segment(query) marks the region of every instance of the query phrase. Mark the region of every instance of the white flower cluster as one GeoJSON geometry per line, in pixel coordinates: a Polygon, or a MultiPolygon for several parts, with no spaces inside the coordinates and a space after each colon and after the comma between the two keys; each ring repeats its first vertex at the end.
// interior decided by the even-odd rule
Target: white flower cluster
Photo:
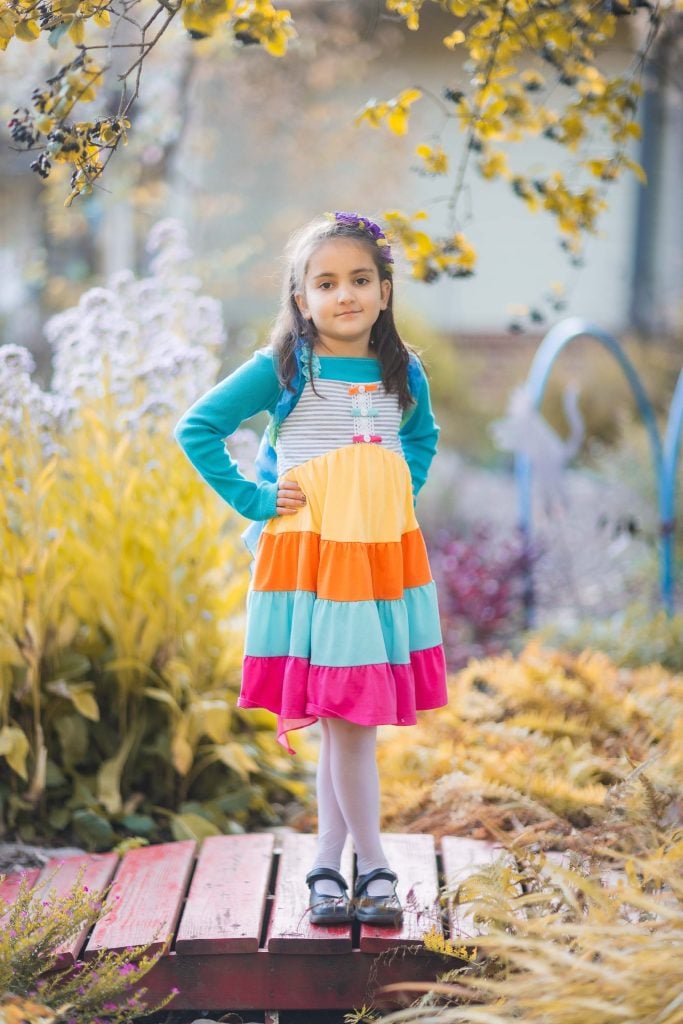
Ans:
{"type": "Polygon", "coordinates": [[[106,287],[94,287],[82,296],[77,306],[51,317],[44,330],[54,354],[51,390],[47,395],[31,382],[32,358],[28,352],[15,346],[0,347],[0,418],[17,427],[21,418],[19,406],[65,430],[79,421],[79,408],[94,401],[109,401],[114,429],[128,432],[144,424],[148,430],[158,416],[177,416],[215,383],[219,365],[218,352],[226,339],[220,302],[199,294],[200,280],[187,274],[186,267],[191,254],[187,246],[185,230],[179,222],[170,219],[159,222],[149,234],[146,249],[151,255],[150,276],[138,280],[130,270],[113,276],[106,287]]]}
{"type": "Polygon", "coordinates": [[[35,361],[30,351],[23,347],[12,344],[0,345],[0,427],[7,427],[12,434],[26,436],[28,426],[37,436],[43,448],[46,452],[51,450],[50,440],[55,419],[59,411],[59,402],[49,393],[43,391],[31,378],[35,368],[35,361]]]}

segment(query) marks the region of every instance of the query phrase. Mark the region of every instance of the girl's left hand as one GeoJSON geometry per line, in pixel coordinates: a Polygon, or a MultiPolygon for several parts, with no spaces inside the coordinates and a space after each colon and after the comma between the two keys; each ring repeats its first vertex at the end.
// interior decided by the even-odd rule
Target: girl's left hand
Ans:
{"type": "Polygon", "coordinates": [[[306,497],[296,481],[283,478],[278,481],[278,486],[276,502],[276,510],[278,515],[286,515],[295,513],[301,509],[306,503],[306,497]]]}

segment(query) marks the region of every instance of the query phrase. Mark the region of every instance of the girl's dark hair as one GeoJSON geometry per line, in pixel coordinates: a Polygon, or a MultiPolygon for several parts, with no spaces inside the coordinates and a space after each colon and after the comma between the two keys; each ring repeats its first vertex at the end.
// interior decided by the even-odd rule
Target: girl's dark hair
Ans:
{"type": "Polygon", "coordinates": [[[309,261],[313,253],[322,243],[335,238],[348,238],[366,245],[377,268],[380,280],[388,280],[392,282],[387,308],[381,311],[371,333],[373,348],[380,363],[382,380],[387,392],[397,394],[401,410],[414,403],[408,388],[408,375],[409,349],[398,334],[393,315],[393,285],[391,272],[382,260],[379,247],[363,227],[324,218],[318,218],[308,223],[291,237],[285,250],[286,270],[284,274],[280,308],[270,336],[271,345],[278,358],[278,374],[281,385],[292,391],[292,381],[296,372],[295,346],[300,336],[307,342],[304,358],[312,362],[312,348],[317,336],[315,325],[303,316],[293,296],[304,291],[304,280],[309,261]]]}

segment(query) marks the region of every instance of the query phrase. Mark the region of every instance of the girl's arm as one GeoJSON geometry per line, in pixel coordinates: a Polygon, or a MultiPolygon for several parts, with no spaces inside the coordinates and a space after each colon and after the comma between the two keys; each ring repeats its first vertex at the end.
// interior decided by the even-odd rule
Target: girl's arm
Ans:
{"type": "Polygon", "coordinates": [[[436,452],[439,429],[433,415],[427,378],[420,364],[418,362],[419,371],[413,393],[416,403],[411,409],[407,419],[399,431],[399,436],[405,457],[410,470],[413,486],[413,493],[415,498],[426,481],[431,463],[436,452]]]}
{"type": "Polygon", "coordinates": [[[277,482],[254,483],[243,476],[236,463],[225,449],[224,439],[235,431],[243,421],[263,410],[273,411],[279,395],[280,389],[271,351],[257,351],[252,358],[206,393],[181,417],[174,430],[174,436],[195,468],[217,493],[238,512],[249,519],[264,520],[276,515],[277,482]]]}

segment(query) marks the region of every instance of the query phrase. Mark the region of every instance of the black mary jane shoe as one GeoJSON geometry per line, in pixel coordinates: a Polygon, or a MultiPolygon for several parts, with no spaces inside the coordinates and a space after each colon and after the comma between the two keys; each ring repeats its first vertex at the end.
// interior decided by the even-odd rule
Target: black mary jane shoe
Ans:
{"type": "Polygon", "coordinates": [[[306,876],[306,881],[310,889],[309,905],[311,923],[322,925],[339,925],[351,922],[353,918],[353,909],[347,896],[348,884],[342,875],[334,869],[322,867],[318,867],[311,870],[306,876]],[[338,884],[344,895],[334,896],[317,892],[315,888],[315,882],[325,879],[331,880],[338,884]]]}
{"type": "Polygon", "coordinates": [[[397,875],[390,868],[377,868],[365,874],[358,876],[355,883],[354,892],[355,915],[356,919],[364,923],[380,926],[398,927],[402,920],[403,910],[396,894],[397,875]],[[381,878],[394,883],[394,894],[382,896],[367,896],[367,887],[370,882],[381,878]]]}

